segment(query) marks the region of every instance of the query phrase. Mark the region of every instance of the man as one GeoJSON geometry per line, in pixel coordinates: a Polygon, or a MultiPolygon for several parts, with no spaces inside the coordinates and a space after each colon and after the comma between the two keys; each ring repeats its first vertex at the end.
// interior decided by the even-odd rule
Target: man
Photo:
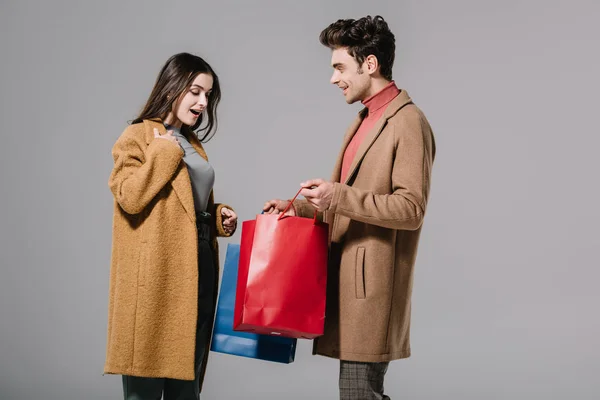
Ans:
{"type": "MultiPolygon", "coordinates": [[[[312,218],[316,209],[330,228],[330,256],[325,333],[314,342],[314,353],[340,359],[340,399],[390,399],[383,392],[383,380],[389,361],[410,357],[409,337],[413,272],[420,232],[430,189],[430,176],[435,154],[434,136],[426,119],[404,90],[398,89],[391,76],[395,53],[395,39],[383,17],[339,20],[321,31],[320,42],[332,50],[331,62],[334,71],[330,81],[342,90],[348,105],[360,101],[365,106],[347,132],[331,180],[316,179],[301,183],[304,200],[296,201],[289,214],[312,218]]],[[[264,210],[268,213],[280,213],[290,202],[277,199],[265,203],[264,210]]]]}

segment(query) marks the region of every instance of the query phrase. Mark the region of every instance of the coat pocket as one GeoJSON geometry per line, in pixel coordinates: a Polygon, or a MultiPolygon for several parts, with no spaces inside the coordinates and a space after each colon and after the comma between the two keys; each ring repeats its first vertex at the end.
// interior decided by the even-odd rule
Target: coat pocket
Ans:
{"type": "Polygon", "coordinates": [[[355,281],[356,299],[366,299],[365,278],[364,273],[364,269],[365,247],[358,247],[356,260],[355,267],[355,281]]]}

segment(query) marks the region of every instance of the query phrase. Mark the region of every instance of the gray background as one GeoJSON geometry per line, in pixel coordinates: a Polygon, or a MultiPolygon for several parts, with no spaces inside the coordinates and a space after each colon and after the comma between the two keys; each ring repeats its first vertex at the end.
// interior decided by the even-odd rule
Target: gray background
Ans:
{"type": "MultiPolygon", "coordinates": [[[[0,399],[100,399],[121,397],[120,376],[102,376],[105,349],[112,199],[106,183],[112,166],[110,151],[115,140],[143,104],[165,59],[179,51],[201,54],[214,66],[223,83],[220,131],[206,147],[217,174],[216,199],[234,205],[242,220],[253,218],[267,198],[292,196],[303,179],[329,176],[345,129],[361,106],[347,106],[338,90],[330,84],[329,51],[318,44],[318,32],[335,19],[380,14],[387,19],[398,41],[394,78],[426,113],[436,133],[438,148],[430,204],[424,227],[416,271],[412,336],[413,358],[391,364],[385,387],[393,399],[599,399],[599,269],[598,145],[600,3],[596,1],[342,1],[212,1],[100,1],[90,2],[2,0],[0,7],[1,157],[0,399]]],[[[337,395],[337,361],[310,355],[310,342],[302,341],[294,364],[280,365],[212,353],[203,399],[334,399],[337,395]]],[[[240,234],[220,243],[239,242],[240,234]]]]}

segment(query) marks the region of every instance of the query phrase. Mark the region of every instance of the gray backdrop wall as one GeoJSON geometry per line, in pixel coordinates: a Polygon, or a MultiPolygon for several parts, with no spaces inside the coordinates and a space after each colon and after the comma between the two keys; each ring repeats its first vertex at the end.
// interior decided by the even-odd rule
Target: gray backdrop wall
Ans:
{"type": "MultiPolygon", "coordinates": [[[[242,220],[253,218],[267,198],[292,196],[303,179],[329,176],[345,130],[361,105],[346,106],[339,90],[330,85],[329,51],[318,43],[319,31],[335,19],[382,14],[398,38],[394,78],[426,113],[437,135],[438,149],[431,196],[416,268],[412,332],[413,358],[391,364],[385,387],[393,399],[600,399],[599,298],[600,223],[597,150],[598,145],[600,3],[593,1],[474,0],[336,1],[52,1],[3,0],[0,4],[1,160],[0,399],[105,399],[121,397],[120,377],[103,376],[112,208],[107,182],[112,165],[111,146],[145,101],[161,65],[172,54],[186,50],[206,57],[224,82],[220,130],[206,148],[217,172],[216,199],[234,205],[242,220]]],[[[310,342],[302,341],[294,364],[284,366],[212,353],[204,399],[334,399],[337,395],[337,361],[310,355],[310,342]]],[[[221,244],[239,241],[239,234],[221,244]]]]}

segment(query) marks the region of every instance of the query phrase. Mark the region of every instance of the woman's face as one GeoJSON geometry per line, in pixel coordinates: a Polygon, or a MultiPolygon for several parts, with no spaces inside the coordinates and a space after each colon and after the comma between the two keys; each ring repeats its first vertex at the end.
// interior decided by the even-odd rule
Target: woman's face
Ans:
{"type": "Polygon", "coordinates": [[[207,107],[213,84],[213,78],[210,74],[200,73],[194,80],[188,89],[182,93],[178,100],[173,103],[172,110],[165,119],[166,123],[179,128],[183,125],[190,126],[194,125],[201,114],[207,107]]]}

